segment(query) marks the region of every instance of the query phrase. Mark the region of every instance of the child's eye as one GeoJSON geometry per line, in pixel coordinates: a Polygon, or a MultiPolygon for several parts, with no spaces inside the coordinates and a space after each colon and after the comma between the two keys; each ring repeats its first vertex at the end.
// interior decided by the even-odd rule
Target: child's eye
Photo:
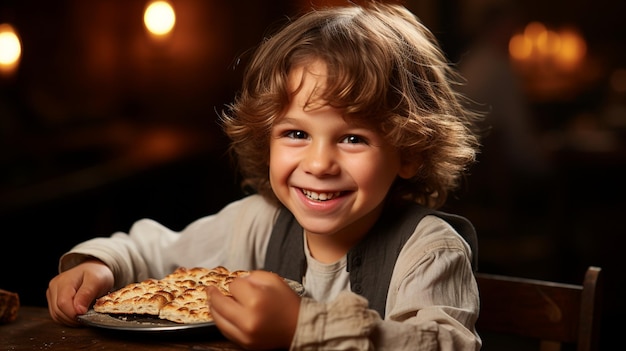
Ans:
{"type": "Polygon", "coordinates": [[[354,144],[365,143],[366,145],[366,140],[363,138],[359,136],[355,135],[348,135],[340,142],[345,143],[354,144]]]}
{"type": "Polygon", "coordinates": [[[308,134],[307,133],[300,130],[293,130],[286,132],[284,135],[289,138],[296,139],[306,139],[308,138],[308,134]]]}

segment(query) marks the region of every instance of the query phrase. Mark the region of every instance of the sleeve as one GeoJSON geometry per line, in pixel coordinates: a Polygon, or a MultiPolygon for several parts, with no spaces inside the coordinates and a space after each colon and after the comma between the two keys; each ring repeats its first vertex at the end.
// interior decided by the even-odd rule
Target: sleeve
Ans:
{"type": "MultiPolygon", "coordinates": [[[[368,303],[362,296],[344,290],[332,303],[321,303],[309,298],[302,298],[297,328],[290,350],[297,350],[403,350],[412,350],[416,351],[425,350],[440,350],[437,345],[437,327],[435,322],[409,326],[410,330],[406,328],[395,334],[393,338],[382,339],[380,334],[381,328],[386,325],[386,329],[392,330],[399,327],[404,327],[401,322],[383,321],[375,310],[368,309],[368,303]]],[[[463,347],[453,350],[465,350],[463,347]]]]}
{"type": "Polygon", "coordinates": [[[301,302],[296,333],[292,341],[291,350],[325,350],[329,349],[344,350],[373,350],[369,337],[376,322],[380,320],[378,313],[367,308],[367,300],[360,296],[350,292],[344,291],[333,301],[328,303],[323,303],[304,297],[301,302]]]}
{"type": "Polygon", "coordinates": [[[323,303],[308,299],[303,299],[300,310],[298,327],[292,345],[292,350],[327,349],[383,350],[424,350],[433,351],[480,350],[481,341],[474,327],[479,311],[478,289],[471,266],[471,253],[468,245],[445,221],[429,215],[420,222],[414,234],[404,247],[395,265],[387,299],[386,316],[384,320],[374,310],[369,310],[365,299],[351,292],[343,292],[333,302],[323,303]]]}
{"type": "Polygon", "coordinates": [[[261,266],[264,260],[267,243],[279,208],[270,204],[259,195],[253,195],[231,203],[215,214],[198,219],[179,232],[173,231],[150,219],[143,219],[136,222],[127,233],[118,232],[109,237],[95,238],[79,244],[61,257],[58,270],[64,271],[90,258],[97,258],[109,266],[113,271],[117,288],[132,282],[141,281],[148,278],[161,278],[179,266],[192,267],[213,267],[222,265],[230,269],[255,269],[261,266]]]}

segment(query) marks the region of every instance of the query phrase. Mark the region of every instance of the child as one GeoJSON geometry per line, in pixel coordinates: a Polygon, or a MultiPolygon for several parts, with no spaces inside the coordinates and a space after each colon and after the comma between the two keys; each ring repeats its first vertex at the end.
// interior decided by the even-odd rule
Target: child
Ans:
{"type": "Polygon", "coordinates": [[[439,50],[433,36],[404,6],[377,3],[322,9],[304,15],[261,44],[246,71],[242,90],[221,119],[244,179],[244,185],[256,192],[225,207],[222,211],[195,221],[179,233],[146,219],[136,222],[128,233],[115,233],[109,238],[96,238],[78,245],[60,259],[60,274],[50,281],[47,296],[51,317],[62,324],[77,325],[76,316],[85,313],[95,298],[127,284],[149,278],[161,278],[180,266],[224,267],[254,271],[248,277],[235,279],[230,286],[233,297],[225,297],[217,289],[209,292],[215,324],[226,337],[249,349],[283,348],[300,349],[478,350],[482,343],[474,327],[479,311],[479,296],[472,269],[476,260],[474,228],[463,218],[438,211],[475,157],[479,140],[472,130],[479,116],[467,110],[453,85],[460,81],[439,50]],[[304,284],[306,296],[298,297],[280,277],[294,279],[304,284]]]}

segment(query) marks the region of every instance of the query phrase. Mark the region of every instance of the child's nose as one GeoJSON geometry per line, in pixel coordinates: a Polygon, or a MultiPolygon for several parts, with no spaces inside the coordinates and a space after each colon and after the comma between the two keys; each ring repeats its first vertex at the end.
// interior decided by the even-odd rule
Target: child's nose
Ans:
{"type": "Polygon", "coordinates": [[[333,175],[338,173],[340,169],[339,164],[337,163],[335,151],[333,147],[325,144],[326,143],[312,143],[308,148],[305,159],[303,161],[303,166],[306,172],[316,176],[333,175]]]}

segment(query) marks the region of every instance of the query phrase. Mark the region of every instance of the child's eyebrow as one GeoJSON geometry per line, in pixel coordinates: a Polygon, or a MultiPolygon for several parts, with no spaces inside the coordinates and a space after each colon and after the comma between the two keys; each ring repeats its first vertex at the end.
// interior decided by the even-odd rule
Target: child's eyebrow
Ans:
{"type": "Polygon", "coordinates": [[[277,125],[292,124],[296,124],[297,122],[297,120],[296,119],[285,116],[274,120],[276,121],[272,124],[275,126],[277,125]]]}

